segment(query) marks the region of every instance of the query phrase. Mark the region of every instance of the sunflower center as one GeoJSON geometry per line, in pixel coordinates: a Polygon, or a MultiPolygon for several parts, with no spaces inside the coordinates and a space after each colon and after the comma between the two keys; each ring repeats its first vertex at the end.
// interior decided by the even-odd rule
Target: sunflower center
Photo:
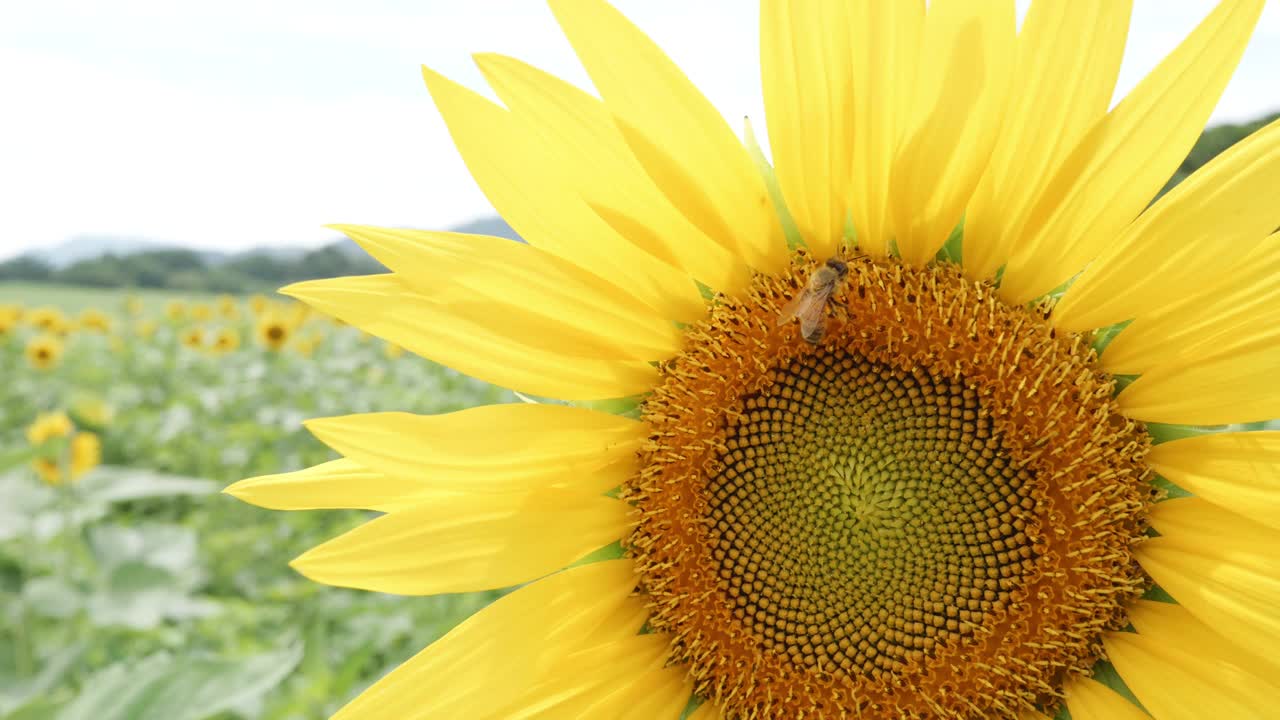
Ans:
{"type": "Polygon", "coordinates": [[[671,636],[674,660],[687,664],[701,694],[719,701],[728,717],[1008,718],[1057,704],[1065,678],[1090,667],[1100,654],[1100,633],[1124,625],[1124,606],[1147,582],[1131,553],[1146,530],[1145,431],[1117,412],[1111,379],[1100,371],[1086,338],[1058,336],[1044,321],[1044,313],[1002,305],[988,286],[965,280],[951,267],[916,268],[854,255],[814,344],[797,324],[777,322],[819,266],[801,257],[786,277],[759,277],[745,299],[721,301],[706,322],[689,330],[686,351],[663,368],[664,380],[643,408],[653,433],[625,494],[641,517],[627,544],[651,601],[651,626],[671,636]]]}
{"type": "Polygon", "coordinates": [[[284,334],[284,330],[281,326],[272,326],[268,327],[266,333],[269,340],[276,341],[281,340],[284,334]]]}
{"type": "Polygon", "coordinates": [[[766,387],[743,398],[743,413],[728,423],[722,470],[707,481],[712,556],[738,619],[770,652],[785,653],[798,665],[823,670],[867,674],[897,670],[940,644],[971,633],[985,614],[1003,607],[1033,568],[1035,552],[1025,530],[1034,501],[1028,470],[1015,466],[973,390],[957,380],[933,378],[921,371],[908,372],[837,349],[822,349],[771,370],[766,387]]]}

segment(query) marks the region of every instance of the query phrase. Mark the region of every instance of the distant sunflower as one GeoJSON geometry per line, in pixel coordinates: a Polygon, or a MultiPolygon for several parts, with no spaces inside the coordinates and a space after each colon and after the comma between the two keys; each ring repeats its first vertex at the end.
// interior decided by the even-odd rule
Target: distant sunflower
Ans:
{"type": "Polygon", "coordinates": [[[70,325],[70,320],[61,309],[50,306],[33,308],[24,315],[25,322],[32,327],[45,332],[56,333],[61,332],[70,325]]]}
{"type": "Polygon", "coordinates": [[[168,319],[175,322],[185,319],[188,314],[188,306],[183,300],[174,299],[166,303],[165,310],[165,314],[168,319]]]}
{"type": "MultiPolygon", "coordinates": [[[[66,414],[61,412],[40,413],[26,431],[28,441],[32,447],[40,447],[52,440],[71,437],[74,431],[74,426],[66,414]]],[[[37,457],[32,463],[32,467],[40,478],[48,484],[57,485],[62,481],[62,469],[57,455],[37,457]]]]}
{"type": "Polygon", "coordinates": [[[211,346],[214,351],[219,354],[231,353],[240,347],[240,336],[238,331],[233,328],[225,327],[219,329],[212,340],[211,346]]]}
{"type": "Polygon", "coordinates": [[[217,301],[218,311],[221,317],[228,320],[233,320],[239,318],[239,311],[236,300],[233,296],[227,295],[221,295],[217,301]]]}
{"type": "Polygon", "coordinates": [[[95,308],[87,308],[80,313],[78,317],[79,326],[83,329],[104,334],[110,332],[112,325],[111,317],[102,311],[95,308]]]}
{"type": "Polygon", "coordinates": [[[270,350],[277,351],[284,347],[288,341],[291,334],[291,326],[285,319],[274,315],[266,315],[260,319],[257,325],[257,336],[260,344],[270,350]]]}
{"type": "Polygon", "coordinates": [[[206,334],[205,329],[199,326],[192,326],[183,331],[180,337],[180,341],[183,346],[192,349],[201,349],[205,346],[206,334]]]}
{"type": "Polygon", "coordinates": [[[63,343],[59,338],[49,333],[44,333],[32,337],[25,345],[25,356],[29,366],[37,370],[50,370],[58,364],[63,354],[63,343]]]}
{"type": "Polygon", "coordinates": [[[6,313],[0,310],[0,338],[4,337],[12,332],[17,324],[18,318],[12,315],[6,313]]]}
{"type": "Polygon", "coordinates": [[[189,310],[189,314],[192,319],[198,322],[208,322],[214,317],[214,307],[206,303],[195,303],[190,306],[189,310]]]}
{"type": "Polygon", "coordinates": [[[1127,1],[1034,2],[1016,35],[1014,2],[762,2],[761,53],[772,168],[740,142],[718,112],[650,40],[601,0],[552,0],[551,6],[603,101],[506,56],[477,58],[502,106],[426,70],[427,85],[478,185],[527,243],[453,233],[343,227],[391,273],[299,283],[284,292],[411,351],[508,389],[574,401],[638,399],[634,417],[560,404],[499,404],[438,416],[386,413],[313,420],[307,428],[345,457],[305,471],[241,481],[227,492],[267,508],[365,508],[386,514],[297,558],[293,566],[318,582],[400,594],[456,593],[522,585],[386,676],[336,715],[340,720],[539,717],[660,719],[707,718],[1040,719],[1066,708],[1074,719],[1273,718],[1280,691],[1280,432],[1172,433],[1172,425],[1247,423],[1280,417],[1280,235],[1280,123],[1236,145],[1148,207],[1197,138],[1243,51],[1263,0],[1227,0],[1114,108],[1109,108],[1128,30],[1127,1]]]}

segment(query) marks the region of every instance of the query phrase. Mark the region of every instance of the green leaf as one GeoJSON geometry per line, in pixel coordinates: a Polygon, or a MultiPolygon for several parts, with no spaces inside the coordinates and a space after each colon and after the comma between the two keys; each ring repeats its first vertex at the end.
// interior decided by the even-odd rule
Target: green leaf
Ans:
{"type": "Polygon", "coordinates": [[[172,657],[166,654],[154,655],[131,665],[122,663],[111,666],[91,677],[75,700],[58,715],[58,720],[201,720],[258,700],[291,673],[302,657],[301,645],[286,650],[240,659],[215,658],[204,656],[172,657]]]}
{"type": "Polygon", "coordinates": [[[101,466],[85,477],[77,486],[81,496],[90,500],[107,503],[141,499],[187,495],[211,495],[220,490],[219,484],[211,480],[158,473],[132,468],[101,466]]]}

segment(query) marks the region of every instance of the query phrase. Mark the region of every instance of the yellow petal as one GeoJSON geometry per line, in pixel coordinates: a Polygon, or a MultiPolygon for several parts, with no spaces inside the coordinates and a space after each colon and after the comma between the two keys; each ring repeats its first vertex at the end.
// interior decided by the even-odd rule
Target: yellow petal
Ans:
{"type": "Polygon", "coordinates": [[[555,158],[533,132],[519,123],[510,112],[445,77],[423,67],[425,82],[465,163],[485,195],[504,218],[528,243],[561,257],[600,277],[626,277],[626,287],[641,301],[673,320],[690,321],[702,316],[705,310],[695,285],[686,274],[621,237],[583,201],[555,158]]]}
{"type": "Polygon", "coordinates": [[[1280,644],[1280,559],[1274,551],[1280,544],[1280,534],[1195,497],[1160,502],[1151,513],[1152,524],[1162,535],[1137,546],[1135,553],[1144,570],[1182,606],[1226,638],[1252,654],[1269,657],[1280,644]]]}
{"type": "Polygon", "coordinates": [[[1208,278],[1188,285],[1186,294],[1162,306],[1149,309],[1115,337],[1102,354],[1103,367],[1110,372],[1120,374],[1137,374],[1146,371],[1173,356],[1198,348],[1212,348],[1234,343],[1280,323],[1280,233],[1275,233],[1240,258],[1236,264],[1215,278],[1208,278]]]}
{"type": "Polygon", "coordinates": [[[1045,188],[1025,223],[1027,230],[1018,240],[1003,275],[1000,294],[1008,303],[1021,304],[1042,295],[1072,277],[1111,243],[1123,228],[1139,214],[1168,179],[1197,139],[1235,68],[1263,6],[1263,0],[1225,0],[1195,30],[1082,139],[1045,188]]]}
{"type": "Polygon", "coordinates": [[[554,14],[611,113],[636,158],[670,200],[695,225],[726,248],[737,251],[750,265],[764,272],[778,272],[788,260],[781,225],[772,208],[764,182],[726,120],[652,40],[603,0],[550,0],[554,14]]]}
{"type": "Polygon", "coordinates": [[[222,491],[245,502],[261,507],[280,510],[343,509],[362,509],[383,511],[402,505],[406,498],[417,496],[428,491],[428,486],[414,475],[392,476],[370,470],[349,459],[343,458],[294,472],[261,476],[239,481],[222,491]]]}
{"type": "Polygon", "coordinates": [[[1266,421],[1280,416],[1280,391],[1274,379],[1280,374],[1280,324],[1265,328],[1255,327],[1256,334],[1209,346],[1202,344],[1187,348],[1150,369],[1122,391],[1117,399],[1122,411],[1129,417],[1150,422],[1197,425],[1209,425],[1266,421]]]}
{"type": "Polygon", "coordinates": [[[1200,435],[1155,445],[1146,460],[1154,470],[1180,487],[1219,506],[1280,531],[1280,432],[1217,433],[1200,435]]]}
{"type": "Polygon", "coordinates": [[[515,59],[495,54],[478,54],[474,58],[491,86],[520,123],[536,133],[584,201],[619,234],[657,257],[680,267],[709,287],[732,295],[741,291],[751,278],[742,260],[708,237],[679,212],[656,186],[636,160],[602,101],[566,82],[515,59]]]}
{"type": "Polygon", "coordinates": [[[1151,720],[1149,716],[1128,700],[1106,686],[1089,678],[1075,677],[1068,681],[1064,689],[1067,707],[1072,720],[1151,720]]]}
{"type": "Polygon", "coordinates": [[[523,493],[439,496],[409,508],[396,510],[314,548],[294,560],[292,566],[311,580],[331,585],[398,594],[422,595],[504,588],[545,576],[622,537],[629,525],[627,504],[598,494],[554,488],[545,488],[523,493]]]}
{"type": "Polygon", "coordinates": [[[583,408],[546,404],[514,403],[475,407],[442,415],[418,415],[396,412],[373,413],[309,420],[305,426],[322,442],[364,466],[389,476],[417,478],[418,485],[445,491],[476,493],[516,492],[546,487],[569,487],[585,491],[602,492],[616,486],[634,471],[636,453],[646,431],[643,422],[583,408]]]}
{"type": "Polygon", "coordinates": [[[501,238],[451,233],[354,226],[336,226],[414,289],[457,316],[492,328],[495,333],[532,345],[540,338],[558,337],[555,348],[574,355],[586,357],[651,360],[666,359],[679,351],[683,336],[674,324],[627,295],[616,285],[587,273],[567,261],[527,245],[501,238]]]}
{"type": "Polygon", "coordinates": [[[845,9],[848,3],[837,0],[766,0],[760,4],[761,59],[763,87],[770,142],[776,175],[787,205],[808,247],[819,258],[831,257],[842,244],[849,193],[850,160],[852,144],[850,37],[851,22],[845,9]]]}
{"type": "Polygon", "coordinates": [[[895,238],[902,258],[919,266],[931,260],[958,222],[987,164],[1000,127],[1009,86],[1015,39],[1015,11],[1013,2],[994,0],[972,3],[961,0],[933,0],[925,19],[922,52],[933,61],[920,66],[907,131],[894,163],[891,180],[891,209],[895,238]]]}
{"type": "Polygon", "coordinates": [[[1175,637],[1116,632],[1104,635],[1103,640],[1109,658],[1132,692],[1155,717],[1161,720],[1202,720],[1208,707],[1219,717],[1264,719],[1267,709],[1273,706],[1278,690],[1250,674],[1213,656],[1210,648],[1197,649],[1181,647],[1175,637]]]}
{"type": "Polygon", "coordinates": [[[1216,662],[1229,664],[1261,679],[1269,679],[1273,684],[1280,676],[1280,660],[1274,656],[1257,656],[1231,642],[1214,629],[1199,620],[1185,608],[1175,603],[1140,600],[1132,603],[1126,610],[1129,619],[1138,632],[1158,642],[1168,642],[1170,648],[1191,654],[1204,655],[1216,662]]]}
{"type": "Polygon", "coordinates": [[[616,621],[620,613],[629,613],[627,598],[636,584],[630,560],[615,560],[568,569],[512,592],[480,611],[368,689],[334,716],[333,720],[423,720],[439,718],[485,717],[516,699],[552,665],[579,648],[597,632],[616,621]]]}
{"type": "Polygon", "coordinates": [[[1071,2],[1036,2],[1031,5],[1016,42],[1012,88],[1000,133],[987,168],[966,210],[963,246],[963,271],[974,280],[990,279],[1007,260],[1032,204],[1055,170],[1088,129],[1104,116],[1111,100],[1124,49],[1131,9],[1130,0],[1078,0],[1071,2]]]}
{"type": "Polygon", "coordinates": [[[892,2],[865,1],[850,4],[851,27],[853,118],[853,140],[851,182],[852,194],[851,211],[858,247],[875,256],[885,256],[892,233],[889,206],[891,169],[908,121],[913,97],[909,89],[915,87],[925,15],[924,0],[896,0],[892,2]]]}
{"type": "Polygon", "coordinates": [[[663,668],[669,652],[669,639],[660,633],[633,636],[596,645],[573,654],[557,667],[547,669],[545,682],[531,688],[514,704],[493,716],[495,720],[563,719],[592,718],[678,719],[689,699],[691,688],[683,678],[683,668],[663,668]]]}
{"type": "Polygon", "coordinates": [[[1056,326],[1076,333],[1141,316],[1187,294],[1188,290],[1219,274],[1251,250],[1280,225],[1280,208],[1275,189],[1280,186],[1280,121],[1276,121],[1228,149],[1169,192],[1122,233],[1073,283],[1055,308],[1052,317],[1056,326]]]}
{"type": "Polygon", "coordinates": [[[657,382],[657,370],[646,362],[573,356],[556,348],[559,337],[542,338],[537,345],[522,344],[479,323],[454,314],[449,306],[439,304],[407,287],[394,274],[310,281],[293,285],[281,291],[323,312],[427,358],[488,382],[530,394],[574,400],[587,400],[623,397],[645,392],[657,382]]]}

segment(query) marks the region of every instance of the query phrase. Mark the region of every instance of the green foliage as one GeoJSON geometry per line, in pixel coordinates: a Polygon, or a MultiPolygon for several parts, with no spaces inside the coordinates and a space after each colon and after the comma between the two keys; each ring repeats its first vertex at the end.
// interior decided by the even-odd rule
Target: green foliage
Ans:
{"type": "Polygon", "coordinates": [[[252,314],[242,302],[235,319],[215,319],[205,326],[237,329],[244,345],[234,353],[216,354],[182,345],[186,323],[159,319],[159,301],[143,311],[159,327],[145,339],[131,332],[138,319],[125,317],[122,296],[98,292],[55,304],[90,305],[113,312],[115,335],[72,332],[62,362],[48,373],[30,370],[22,360],[22,344],[35,330],[20,326],[0,341],[0,521],[0,718],[7,720],[234,720],[279,720],[327,717],[366,686],[493,599],[496,592],[415,599],[318,586],[288,568],[290,558],[375,516],[363,511],[285,513],[254,508],[218,492],[240,478],[297,469],[336,457],[300,427],[304,418],[380,410],[436,413],[488,402],[514,401],[513,395],[410,355],[391,360],[382,342],[318,318],[293,328],[295,336],[319,337],[315,352],[270,352],[254,344],[252,314]],[[101,435],[104,464],[69,486],[45,486],[32,470],[24,429],[39,412],[66,409],[82,429],[91,426],[101,435]],[[93,420],[95,405],[111,408],[110,418],[93,420]]]}
{"type": "Polygon", "coordinates": [[[336,243],[288,258],[278,257],[266,252],[253,252],[224,260],[181,249],[146,250],[121,256],[108,254],[75,262],[63,268],[56,268],[37,258],[22,256],[0,263],[0,281],[65,283],[84,287],[166,289],[190,292],[237,293],[273,290],[291,282],[310,279],[380,272],[383,268],[365,254],[352,250],[348,243],[336,243]]]}

